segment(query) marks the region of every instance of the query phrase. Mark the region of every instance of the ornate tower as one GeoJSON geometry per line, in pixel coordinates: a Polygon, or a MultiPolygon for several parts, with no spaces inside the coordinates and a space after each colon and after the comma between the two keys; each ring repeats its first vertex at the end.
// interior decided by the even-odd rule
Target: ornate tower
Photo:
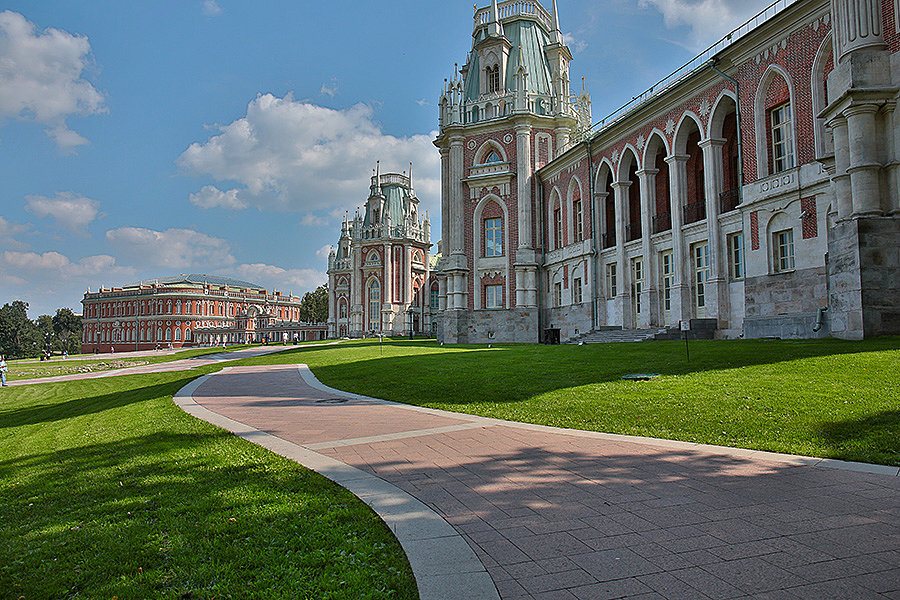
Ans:
{"type": "Polygon", "coordinates": [[[560,31],[556,0],[550,13],[537,1],[492,1],[491,6],[475,10],[472,49],[465,64],[445,84],[440,100],[440,133],[434,144],[440,149],[442,164],[442,256],[436,271],[440,283],[438,337],[447,342],[515,341],[532,342],[538,341],[540,219],[533,172],[566,150],[590,125],[590,102],[586,94],[574,99],[569,92],[569,63],[572,58],[560,31]]]}
{"type": "Polygon", "coordinates": [[[332,250],[328,260],[329,290],[329,336],[334,337],[361,337],[365,335],[403,335],[431,332],[431,317],[427,285],[430,275],[430,222],[427,215],[419,215],[419,201],[412,186],[411,175],[393,173],[381,174],[376,170],[370,182],[370,192],[361,214],[358,209],[353,219],[347,218],[343,221],[337,250],[332,250]]]}

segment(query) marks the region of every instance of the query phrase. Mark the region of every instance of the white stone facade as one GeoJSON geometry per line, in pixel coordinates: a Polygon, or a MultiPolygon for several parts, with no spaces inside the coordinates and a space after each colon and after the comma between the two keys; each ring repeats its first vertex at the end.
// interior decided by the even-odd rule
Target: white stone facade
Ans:
{"type": "Polygon", "coordinates": [[[589,98],[568,96],[568,52],[562,44],[555,1],[550,14],[537,3],[495,2],[476,12],[474,44],[467,63],[443,91],[438,140],[443,159],[442,232],[447,250],[435,271],[441,284],[439,334],[444,341],[539,341],[543,329],[560,329],[563,339],[603,327],[642,328],[676,326],[686,321],[715,330],[719,337],[863,337],[900,332],[900,119],[894,111],[900,84],[900,22],[891,5],[868,0],[789,0],[780,2],[724,39],[588,133],[589,98]],[[545,60],[522,65],[515,43],[538,37],[545,60]],[[502,223],[500,254],[483,240],[498,233],[496,223],[502,223]],[[484,296],[503,299],[485,307],[484,296]],[[509,76],[496,81],[497,67],[509,76]]]}

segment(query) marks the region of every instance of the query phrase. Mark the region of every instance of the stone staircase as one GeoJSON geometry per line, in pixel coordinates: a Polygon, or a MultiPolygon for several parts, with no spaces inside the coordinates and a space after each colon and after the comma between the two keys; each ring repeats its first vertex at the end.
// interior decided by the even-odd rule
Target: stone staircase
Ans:
{"type": "Polygon", "coordinates": [[[639,342],[660,339],[680,339],[680,331],[676,328],[623,329],[602,328],[602,329],[580,334],[566,341],[568,344],[589,343],[634,342],[639,342]],[[675,337],[668,337],[671,335],[675,337]]]}
{"type": "MultiPolygon", "coordinates": [[[[655,340],[682,340],[682,332],[678,326],[670,327],[656,327],[644,329],[625,329],[613,326],[604,326],[592,331],[583,333],[563,342],[568,344],[589,343],[634,342],[639,342],[655,340]]],[[[692,319],[689,339],[713,339],[716,328],[716,319],[692,319]]]]}

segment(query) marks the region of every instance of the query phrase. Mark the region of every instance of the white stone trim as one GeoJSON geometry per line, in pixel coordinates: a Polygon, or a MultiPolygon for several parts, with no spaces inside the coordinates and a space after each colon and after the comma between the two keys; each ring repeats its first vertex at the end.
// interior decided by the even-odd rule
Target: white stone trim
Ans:
{"type": "Polygon", "coordinates": [[[755,94],[753,107],[755,126],[757,171],[756,178],[761,179],[770,175],[768,160],[769,156],[769,151],[766,134],[768,126],[766,115],[765,98],[768,88],[777,74],[783,77],[788,87],[789,93],[789,101],[791,105],[791,122],[792,150],[795,167],[798,161],[796,125],[797,121],[797,108],[794,84],[789,72],[783,66],[773,63],[768,66],[761,78],[755,94]]]}

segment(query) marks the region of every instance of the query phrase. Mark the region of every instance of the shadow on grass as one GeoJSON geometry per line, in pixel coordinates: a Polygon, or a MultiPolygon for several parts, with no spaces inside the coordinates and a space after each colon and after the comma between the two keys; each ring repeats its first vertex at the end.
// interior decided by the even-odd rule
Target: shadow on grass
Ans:
{"type": "MultiPolygon", "coordinates": [[[[24,407],[5,410],[0,409],[0,429],[9,429],[29,425],[54,422],[122,407],[160,397],[171,396],[199,375],[197,371],[169,382],[136,387],[129,385],[131,377],[147,377],[147,375],[127,376],[41,384],[41,390],[53,390],[66,397],[74,392],[76,397],[69,397],[64,400],[39,404],[28,404],[24,407]],[[116,390],[96,395],[95,388],[99,385],[116,390]],[[117,389],[114,382],[122,383],[121,387],[117,389]]],[[[24,386],[13,389],[22,394],[28,394],[29,387],[24,386]]]]}
{"type": "Polygon", "coordinates": [[[834,458],[845,459],[858,459],[858,452],[876,448],[894,459],[893,464],[900,464],[900,449],[897,445],[900,438],[900,409],[884,411],[852,419],[827,423],[822,428],[822,435],[835,449],[834,458]]]}
{"type": "MultiPolygon", "coordinates": [[[[489,349],[485,346],[447,346],[402,342],[391,343],[400,352],[405,346],[437,349],[436,353],[361,358],[337,364],[309,364],[325,383],[341,389],[415,403],[456,404],[471,402],[518,402],[549,391],[591,384],[618,381],[626,374],[650,372],[676,376],[819,357],[900,349],[900,338],[885,338],[863,342],[849,342],[838,340],[819,340],[801,343],[746,340],[691,341],[690,361],[686,356],[683,341],[670,341],[573,346],[499,345],[489,349]],[[354,384],[351,388],[343,387],[344,382],[354,384]]],[[[356,347],[373,345],[367,342],[359,342],[353,345],[330,347],[331,352],[351,351],[356,347]]]]}
{"type": "Polygon", "coordinates": [[[385,593],[371,598],[415,598],[414,585],[403,577],[402,565],[392,571],[397,554],[379,551],[392,541],[386,527],[344,491],[315,474],[284,461],[270,461],[267,451],[247,447],[225,432],[189,434],[160,432],[113,441],[24,456],[0,462],[0,587],[18,597],[62,598],[77,597],[164,598],[243,597],[247,598],[356,597],[374,580],[385,587],[385,593]],[[362,561],[352,566],[342,558],[349,556],[362,561]]]}

